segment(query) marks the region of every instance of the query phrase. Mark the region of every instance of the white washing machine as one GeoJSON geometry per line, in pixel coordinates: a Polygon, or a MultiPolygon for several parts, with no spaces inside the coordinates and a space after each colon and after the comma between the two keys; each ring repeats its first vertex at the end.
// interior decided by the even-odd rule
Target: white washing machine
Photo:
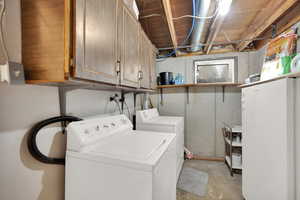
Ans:
{"type": "Polygon", "coordinates": [[[68,134],[67,139],[65,190],[65,200],[101,200],[176,200],[176,148],[175,137],[173,134],[157,133],[151,133],[144,131],[133,131],[131,121],[124,115],[92,119],[70,123],[67,128],[68,134]]]}
{"type": "Polygon", "coordinates": [[[176,134],[176,142],[177,162],[176,161],[177,181],[178,179],[183,165],[184,159],[184,117],[176,117],[164,116],[160,116],[157,109],[155,108],[153,109],[143,110],[141,111],[137,111],[136,116],[136,129],[138,130],[142,130],[160,132],[172,133],[176,134]]]}

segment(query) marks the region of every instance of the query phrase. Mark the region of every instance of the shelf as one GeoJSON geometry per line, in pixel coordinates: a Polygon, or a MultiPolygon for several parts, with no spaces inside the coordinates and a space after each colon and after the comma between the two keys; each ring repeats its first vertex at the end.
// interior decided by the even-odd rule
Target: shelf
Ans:
{"type": "MultiPolygon", "coordinates": [[[[231,167],[230,159],[229,156],[225,156],[225,159],[228,165],[231,167]]],[[[242,170],[242,165],[238,166],[232,166],[232,169],[235,169],[242,170]]]]}
{"type": "Polygon", "coordinates": [[[242,84],[236,83],[199,83],[197,84],[189,84],[173,85],[163,85],[157,86],[157,89],[170,88],[178,88],[195,87],[209,87],[226,86],[237,87],[241,85],[242,84]]]}
{"type": "Polygon", "coordinates": [[[163,89],[174,88],[184,88],[186,89],[187,99],[187,104],[189,104],[189,88],[192,87],[219,87],[221,86],[223,90],[223,103],[225,100],[225,87],[237,87],[241,85],[242,84],[236,83],[228,83],[220,82],[218,83],[206,83],[190,84],[172,85],[163,85],[157,86],[157,90],[158,88],[160,90],[160,94],[161,98],[160,104],[163,105],[163,89]]]}
{"type": "Polygon", "coordinates": [[[105,83],[95,82],[86,80],[74,79],[70,78],[69,80],[63,81],[54,81],[52,82],[40,80],[34,81],[26,81],[26,84],[35,84],[44,86],[61,87],[68,89],[80,89],[95,90],[104,91],[121,92],[130,93],[128,92],[137,93],[153,93],[157,90],[153,89],[137,88],[124,86],[111,84],[105,83]]]}
{"type": "MultiPolygon", "coordinates": [[[[232,146],[235,147],[242,147],[242,143],[240,142],[241,143],[237,142],[232,142],[232,146]]],[[[230,140],[227,138],[225,138],[225,141],[230,145],[231,145],[230,140]]]]}
{"type": "Polygon", "coordinates": [[[234,133],[238,133],[242,134],[242,126],[234,126],[232,129],[233,134],[234,133]]]}
{"type": "Polygon", "coordinates": [[[280,79],[289,78],[295,78],[300,77],[300,72],[296,72],[298,73],[292,73],[276,77],[268,80],[258,81],[253,83],[245,84],[239,86],[237,87],[242,88],[251,87],[252,86],[261,84],[270,82],[275,81],[280,79]]]}

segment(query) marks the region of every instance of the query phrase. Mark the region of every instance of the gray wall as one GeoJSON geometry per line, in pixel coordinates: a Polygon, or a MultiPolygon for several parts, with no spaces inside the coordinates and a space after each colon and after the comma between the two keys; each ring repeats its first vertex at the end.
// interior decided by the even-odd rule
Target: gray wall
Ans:
{"type": "MultiPolygon", "coordinates": [[[[161,114],[166,115],[184,116],[186,126],[185,143],[188,148],[196,154],[204,156],[224,156],[224,143],[221,131],[221,128],[224,122],[234,125],[237,124],[241,124],[241,90],[237,88],[225,87],[225,100],[223,103],[223,94],[222,87],[208,88],[190,88],[190,103],[188,104],[187,99],[188,97],[184,88],[176,89],[163,89],[163,104],[160,104],[160,95],[157,95],[158,106],[161,114]]],[[[194,79],[194,68],[193,64],[195,60],[216,59],[216,58],[237,57],[238,59],[238,82],[242,84],[248,76],[255,73],[260,73],[263,63],[266,46],[257,51],[236,53],[231,53],[211,55],[205,55],[189,57],[169,58],[163,61],[157,63],[157,68],[158,72],[170,71],[171,72],[180,73],[184,75],[186,83],[193,83],[194,79]]],[[[298,52],[300,52],[300,40],[298,40],[298,52]]]]}
{"type": "Polygon", "coordinates": [[[296,172],[296,190],[297,192],[296,197],[297,195],[296,199],[300,199],[300,161],[300,140],[300,122],[299,124],[300,116],[300,78],[297,78],[296,81],[296,91],[299,91],[297,92],[296,93],[296,97],[295,101],[296,103],[295,107],[296,107],[295,111],[296,115],[295,126],[295,140],[297,145],[296,146],[296,165],[295,169],[297,169],[296,172]]]}
{"type": "Polygon", "coordinates": [[[253,71],[252,68],[256,68],[258,63],[257,62],[257,58],[255,53],[251,52],[250,53],[246,52],[242,52],[240,53],[231,53],[221,54],[207,55],[193,56],[187,57],[169,58],[162,61],[159,61],[157,65],[158,71],[159,72],[166,71],[170,71],[183,74],[186,80],[186,83],[193,83],[194,79],[193,74],[193,62],[196,60],[215,59],[220,58],[233,57],[237,57],[238,59],[238,82],[243,83],[246,78],[248,77],[249,73],[249,72],[253,71]]]}
{"type": "MultiPolygon", "coordinates": [[[[10,61],[21,62],[21,22],[20,17],[21,19],[21,13],[19,12],[20,8],[20,0],[6,0],[6,11],[4,14],[3,26],[4,30],[3,32],[5,40],[6,46],[8,47],[9,57],[10,61]]],[[[2,64],[5,62],[3,54],[2,48],[0,48],[0,63],[2,64]]],[[[2,46],[1,42],[0,40],[0,45],[2,46]]]]}
{"type": "MultiPolygon", "coordinates": [[[[0,101],[0,145],[1,159],[0,182],[0,200],[64,200],[64,167],[60,166],[42,164],[32,158],[28,152],[26,144],[27,134],[30,128],[37,122],[47,118],[59,115],[59,110],[58,89],[54,87],[36,86],[9,86],[4,84],[0,84],[0,92],[1,96],[0,101]]],[[[92,115],[115,113],[117,110],[114,104],[108,101],[109,97],[115,93],[109,92],[86,90],[76,90],[68,94],[67,99],[67,113],[75,116],[84,117],[92,115]]],[[[65,138],[60,132],[60,127],[58,125],[53,127],[45,128],[38,137],[38,143],[42,151],[47,154],[53,156],[64,156],[65,148],[65,138]]],[[[133,96],[128,93],[127,99],[132,111],[133,101],[133,96]]]]}
{"type": "MultiPolygon", "coordinates": [[[[48,165],[40,163],[31,157],[27,149],[26,142],[29,129],[36,123],[47,118],[60,115],[59,106],[58,89],[54,87],[25,85],[21,86],[9,86],[0,82],[0,143],[1,159],[0,182],[0,200],[64,200],[64,166],[48,165]]],[[[75,90],[67,94],[67,113],[74,116],[83,117],[106,114],[116,114],[118,110],[114,103],[109,103],[109,97],[116,92],[109,92],[90,90],[75,90]]],[[[12,61],[21,62],[21,42],[20,9],[20,0],[10,0],[7,1],[4,25],[5,30],[4,35],[9,54],[9,59],[12,61]]],[[[60,157],[65,155],[65,137],[60,133],[61,129],[59,125],[53,126],[43,129],[38,137],[38,141],[39,147],[43,153],[55,157],[60,157]]],[[[131,112],[133,112],[133,94],[126,95],[131,112]]],[[[2,48],[0,51],[0,63],[4,63],[2,48]]],[[[137,104],[140,105],[140,98],[137,98],[137,104]]]]}
{"type": "MultiPolygon", "coordinates": [[[[196,154],[204,156],[216,156],[220,157],[224,155],[224,143],[221,130],[224,122],[232,125],[241,124],[241,102],[240,100],[241,96],[240,89],[236,88],[226,87],[224,95],[224,103],[223,100],[223,96],[222,87],[204,87],[198,88],[190,88],[189,95],[189,104],[186,96],[185,89],[164,89],[163,94],[163,105],[158,103],[159,110],[162,115],[185,116],[185,144],[190,150],[196,154]]],[[[160,102],[160,95],[158,95],[158,102],[160,102]]]]}
{"type": "MultiPolygon", "coordinates": [[[[0,185],[0,200],[64,200],[64,166],[48,165],[40,163],[31,157],[27,149],[26,142],[29,129],[36,123],[47,118],[60,115],[59,107],[58,90],[56,87],[37,86],[28,85],[24,86],[10,86],[0,83],[0,144],[1,158],[0,185]]],[[[109,97],[116,92],[107,92],[91,90],[75,90],[67,94],[67,110],[68,114],[80,117],[85,117],[95,115],[118,113],[118,110],[115,104],[109,102],[109,97]]],[[[20,7],[19,0],[8,0],[7,3],[7,10],[5,18],[9,21],[4,23],[6,40],[10,60],[18,62],[21,62],[21,47],[20,12],[16,12],[20,7]]],[[[65,152],[65,138],[60,132],[60,128],[59,125],[46,128],[39,133],[38,142],[39,146],[43,153],[56,157],[64,156],[65,152]]],[[[131,112],[133,112],[133,94],[126,95],[131,112]]],[[[0,50],[0,62],[3,62],[3,54],[0,50]]],[[[139,106],[141,98],[137,98],[139,106]]]]}
{"type": "MultiPolygon", "coordinates": [[[[186,128],[185,131],[185,144],[193,153],[203,156],[215,156],[219,157],[224,155],[224,142],[221,130],[224,122],[232,125],[241,124],[241,89],[230,87],[225,87],[224,102],[223,101],[223,91],[222,87],[202,87],[200,88],[190,88],[190,92],[188,97],[184,88],[172,89],[163,89],[163,105],[160,104],[160,95],[157,96],[159,109],[162,115],[169,115],[184,116],[186,128]]],[[[258,68],[257,52],[244,52],[242,53],[232,53],[212,55],[207,55],[188,57],[170,58],[158,63],[157,66],[158,72],[170,71],[183,74],[186,80],[186,83],[193,83],[194,79],[193,74],[193,64],[195,60],[202,60],[214,58],[238,57],[238,81],[243,82],[250,73],[255,73],[259,67],[258,68]]]]}

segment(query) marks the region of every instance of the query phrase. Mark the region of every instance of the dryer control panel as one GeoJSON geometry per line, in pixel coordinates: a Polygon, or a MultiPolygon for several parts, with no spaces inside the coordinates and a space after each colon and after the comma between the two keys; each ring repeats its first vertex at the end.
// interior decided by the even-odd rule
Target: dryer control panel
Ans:
{"type": "Polygon", "coordinates": [[[67,149],[73,151],[80,151],[84,148],[91,145],[95,144],[97,142],[115,134],[122,133],[126,131],[132,130],[133,126],[131,122],[126,115],[118,115],[117,116],[113,116],[91,119],[75,122],[70,123],[67,128],[67,149]]]}

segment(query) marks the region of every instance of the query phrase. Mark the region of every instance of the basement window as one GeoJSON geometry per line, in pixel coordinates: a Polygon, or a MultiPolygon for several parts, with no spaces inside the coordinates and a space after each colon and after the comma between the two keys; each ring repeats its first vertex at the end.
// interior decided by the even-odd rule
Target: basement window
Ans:
{"type": "Polygon", "coordinates": [[[235,83],[237,79],[237,66],[236,68],[237,61],[237,57],[231,57],[233,58],[218,59],[202,60],[198,60],[194,62],[194,83],[235,83]]]}

